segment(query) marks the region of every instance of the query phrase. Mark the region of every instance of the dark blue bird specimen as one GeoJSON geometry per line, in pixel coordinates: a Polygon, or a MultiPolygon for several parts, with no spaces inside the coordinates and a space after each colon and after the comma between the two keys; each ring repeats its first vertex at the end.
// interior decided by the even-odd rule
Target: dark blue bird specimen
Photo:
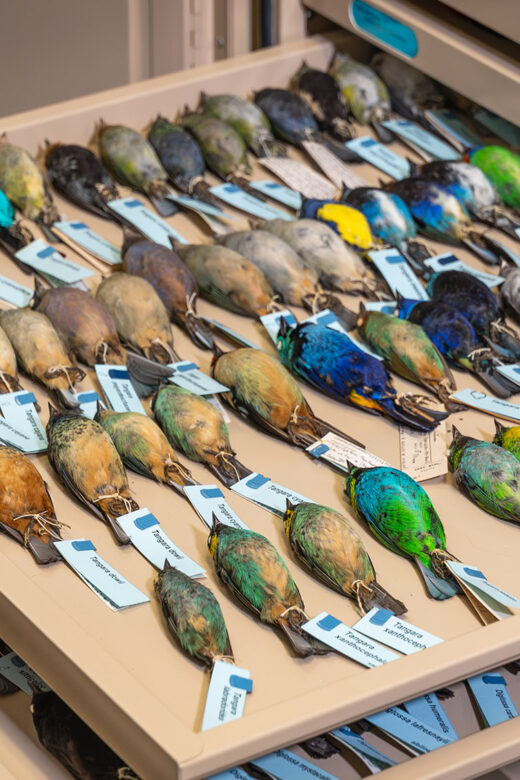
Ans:
{"type": "Polygon", "coordinates": [[[398,396],[383,362],[378,360],[357,347],[347,335],[323,325],[312,323],[302,323],[292,329],[282,316],[277,342],[280,357],[283,363],[297,376],[302,378],[326,394],[342,402],[348,402],[369,412],[382,414],[398,422],[423,431],[431,430],[448,415],[443,412],[436,412],[419,406],[413,396],[398,396]]]}

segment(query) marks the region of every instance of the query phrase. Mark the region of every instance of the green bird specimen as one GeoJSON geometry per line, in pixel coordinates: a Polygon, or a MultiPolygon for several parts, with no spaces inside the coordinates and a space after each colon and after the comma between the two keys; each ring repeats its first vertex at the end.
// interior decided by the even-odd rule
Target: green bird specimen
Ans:
{"type": "Polygon", "coordinates": [[[211,591],[197,580],[172,567],[166,560],[163,569],[158,574],[154,584],[155,594],[161,605],[169,630],[185,652],[190,656],[211,669],[216,661],[222,659],[233,661],[233,654],[224,618],[219,603],[211,591]]]}
{"type": "Polygon", "coordinates": [[[429,497],[421,486],[404,472],[390,467],[360,468],[351,466],[346,482],[346,493],[358,518],[367,524],[368,528],[381,543],[397,554],[407,557],[415,562],[424,581],[427,591],[432,598],[442,600],[455,595],[458,591],[444,564],[446,560],[455,558],[446,550],[445,533],[440,519],[429,497]]]}
{"type": "Polygon", "coordinates": [[[117,523],[117,517],[138,509],[138,505],[131,497],[125,469],[110,437],[99,423],[73,411],[61,412],[49,405],[50,416],[46,427],[49,461],[69,491],[95,514],[109,525],[117,542],[121,544],[128,544],[130,540],[117,523]]]}
{"type": "Polygon", "coordinates": [[[504,202],[515,209],[520,211],[520,156],[506,148],[498,145],[489,145],[472,149],[466,153],[466,158],[472,165],[476,165],[487,177],[492,183],[504,202]]]}
{"type": "Polygon", "coordinates": [[[166,385],[160,388],[152,403],[155,417],[170,443],[194,461],[204,463],[227,487],[250,473],[236,458],[230,443],[227,425],[219,411],[206,399],[187,390],[173,385],[166,385]]]}
{"type": "Polygon", "coordinates": [[[520,425],[518,425],[507,427],[495,419],[495,424],[496,432],[492,443],[501,447],[513,454],[517,460],[520,460],[520,425]]]}
{"type": "Polygon", "coordinates": [[[495,444],[464,436],[453,426],[453,437],[448,458],[449,466],[461,491],[478,506],[496,517],[520,524],[520,464],[513,453],[495,444]]]}
{"type": "Polygon", "coordinates": [[[184,485],[195,484],[190,473],[177,459],[174,451],[163,432],[155,422],[147,416],[136,412],[120,412],[104,409],[99,404],[95,419],[110,436],[125,466],[142,475],[178,489],[184,485]]]}
{"type": "Polygon", "coordinates": [[[304,634],[301,627],[308,619],[304,611],[304,605],[299,591],[285,563],[271,542],[265,537],[255,532],[221,524],[215,516],[208,540],[208,547],[218,575],[221,580],[238,600],[243,605],[264,622],[281,629],[297,655],[305,657],[310,655],[326,653],[330,650],[313,638],[304,634]]]}
{"type": "Polygon", "coordinates": [[[284,145],[276,141],[272,133],[270,123],[266,115],[255,103],[234,95],[215,95],[209,96],[202,91],[201,96],[201,109],[204,114],[221,120],[231,125],[257,157],[274,156],[286,156],[286,151],[284,145]]]}
{"type": "Polygon", "coordinates": [[[383,358],[388,369],[414,383],[422,385],[436,395],[449,408],[449,395],[456,390],[455,380],[446,362],[421,326],[388,314],[376,311],[367,311],[361,303],[358,325],[359,331],[370,348],[383,358]]]}
{"type": "Polygon", "coordinates": [[[286,533],[291,547],[297,558],[303,562],[317,578],[334,590],[350,598],[356,602],[362,615],[368,612],[374,607],[389,609],[397,615],[407,612],[405,605],[391,596],[384,588],[377,583],[373,564],[360,538],[346,518],[338,512],[330,508],[313,503],[305,502],[294,505],[287,499],[287,509],[283,519],[286,533]]]}
{"type": "Polygon", "coordinates": [[[246,146],[245,142],[239,133],[229,124],[219,119],[205,114],[188,112],[181,118],[181,124],[193,134],[200,146],[206,163],[209,169],[219,177],[225,180],[232,180],[241,187],[244,183],[243,174],[249,174],[251,170],[247,159],[246,146]]]}
{"type": "Polygon", "coordinates": [[[274,435],[300,447],[306,447],[329,432],[333,432],[359,446],[363,445],[314,415],[296,381],[279,360],[259,349],[241,348],[230,352],[221,352],[213,359],[212,372],[215,379],[230,388],[229,392],[222,394],[223,399],[238,413],[259,427],[274,435]]]}

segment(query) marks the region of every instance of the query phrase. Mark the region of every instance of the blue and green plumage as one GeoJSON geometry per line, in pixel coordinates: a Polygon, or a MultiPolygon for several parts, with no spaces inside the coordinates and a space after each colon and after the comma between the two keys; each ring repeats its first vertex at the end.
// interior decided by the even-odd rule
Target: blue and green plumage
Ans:
{"type": "Polygon", "coordinates": [[[12,226],[15,220],[15,213],[12,205],[6,195],[0,190],[0,229],[7,229],[12,226]]]}
{"type": "Polygon", "coordinates": [[[507,427],[495,419],[496,433],[492,443],[501,447],[513,454],[520,461],[520,425],[518,425],[507,427]]]}
{"type": "Polygon", "coordinates": [[[491,145],[472,149],[466,155],[470,163],[480,168],[492,182],[503,201],[517,210],[520,210],[520,156],[499,145],[491,145]]]}
{"type": "Polygon", "coordinates": [[[357,516],[366,523],[369,529],[380,542],[395,553],[411,559],[416,563],[431,597],[441,600],[455,595],[457,589],[444,573],[443,560],[451,555],[446,551],[446,540],[442,523],[429,497],[421,486],[404,472],[390,467],[362,468],[352,467],[346,479],[346,493],[357,516]]]}

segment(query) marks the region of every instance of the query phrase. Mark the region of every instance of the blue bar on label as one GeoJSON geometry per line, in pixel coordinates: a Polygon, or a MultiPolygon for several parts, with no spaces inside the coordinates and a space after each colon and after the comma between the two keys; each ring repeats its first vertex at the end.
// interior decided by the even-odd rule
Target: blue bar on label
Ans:
{"type": "Polygon", "coordinates": [[[486,580],[487,579],[483,573],[479,570],[470,568],[468,567],[464,567],[464,568],[465,573],[471,576],[479,578],[486,580]]]}
{"type": "Polygon", "coordinates": [[[459,262],[457,257],[454,255],[448,255],[450,256],[439,258],[438,258],[437,262],[441,265],[446,265],[451,264],[455,262],[459,262]]]}
{"type": "Polygon", "coordinates": [[[130,377],[128,370],[124,369],[109,369],[108,374],[110,378],[115,379],[129,379],[130,377]]]}
{"type": "Polygon", "coordinates": [[[72,541],[71,545],[75,550],[80,551],[85,551],[90,550],[95,551],[96,549],[93,543],[89,540],[78,540],[76,541],[72,541]]]}
{"type": "Polygon", "coordinates": [[[380,608],[370,619],[370,622],[376,625],[384,625],[390,618],[394,616],[394,613],[390,610],[384,608],[380,608]]]}
{"type": "Polygon", "coordinates": [[[99,396],[96,391],[91,391],[89,392],[85,392],[78,394],[77,398],[80,404],[83,403],[87,403],[96,401],[100,400],[99,396]]]}
{"type": "Polygon", "coordinates": [[[266,484],[272,480],[260,474],[258,474],[246,482],[247,487],[254,489],[258,489],[266,484]]]}
{"type": "Polygon", "coordinates": [[[506,680],[502,676],[498,675],[483,675],[482,679],[484,683],[488,684],[497,685],[502,685],[507,686],[506,680]]]}
{"type": "Polygon", "coordinates": [[[325,452],[329,451],[329,447],[325,444],[321,443],[311,450],[309,450],[310,454],[313,456],[318,458],[322,456],[325,452]]]}
{"type": "Polygon", "coordinates": [[[71,222],[70,225],[71,228],[79,230],[83,230],[88,229],[86,224],[82,222],[71,222]]]}
{"type": "Polygon", "coordinates": [[[14,400],[20,405],[24,405],[38,402],[35,396],[32,392],[28,392],[23,395],[19,396],[14,400]]]}
{"type": "Polygon", "coordinates": [[[224,498],[222,491],[217,487],[213,488],[205,488],[201,489],[200,493],[201,497],[206,498],[224,498]]]}
{"type": "Polygon", "coordinates": [[[377,144],[377,142],[371,138],[365,138],[361,143],[361,145],[365,147],[369,147],[373,146],[377,144]]]}
{"type": "Polygon", "coordinates": [[[57,251],[52,247],[48,246],[41,250],[37,253],[37,256],[41,258],[45,258],[55,254],[57,251]]]}
{"type": "Polygon", "coordinates": [[[387,255],[385,259],[390,264],[395,264],[406,263],[406,260],[402,255],[398,254],[393,254],[391,255],[387,255]]]}
{"type": "Polygon", "coordinates": [[[154,525],[159,525],[158,520],[153,516],[154,515],[150,513],[148,514],[134,519],[134,523],[137,528],[141,530],[145,530],[145,529],[154,525]]]}
{"type": "Polygon", "coordinates": [[[11,659],[11,663],[15,666],[19,667],[20,668],[24,667],[26,665],[24,661],[20,656],[16,655],[14,655],[11,659]]]}
{"type": "Polygon", "coordinates": [[[182,372],[190,371],[199,368],[197,364],[193,363],[188,363],[183,365],[179,365],[175,367],[176,370],[182,372]]]}
{"type": "Polygon", "coordinates": [[[227,184],[224,188],[226,192],[232,193],[241,192],[241,188],[236,185],[232,184],[227,184]]]}
{"type": "Polygon", "coordinates": [[[341,624],[341,621],[331,615],[327,615],[319,621],[318,621],[317,625],[324,630],[329,631],[333,630],[336,627],[341,624]]]}
{"type": "Polygon", "coordinates": [[[239,689],[244,690],[248,693],[251,693],[253,688],[253,682],[251,679],[232,674],[229,679],[229,684],[234,687],[239,689]]]}
{"type": "Polygon", "coordinates": [[[124,201],[124,205],[130,208],[138,207],[143,205],[142,202],[136,199],[132,199],[124,201]]]}

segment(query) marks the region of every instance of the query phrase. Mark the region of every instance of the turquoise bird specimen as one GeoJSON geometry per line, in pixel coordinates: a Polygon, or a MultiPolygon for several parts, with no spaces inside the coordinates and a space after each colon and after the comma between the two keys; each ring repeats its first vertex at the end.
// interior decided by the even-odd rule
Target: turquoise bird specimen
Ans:
{"type": "Polygon", "coordinates": [[[480,169],[492,183],[503,201],[514,209],[520,212],[520,156],[506,148],[498,145],[490,145],[488,146],[476,147],[468,151],[465,156],[468,161],[480,169]]]}
{"type": "Polygon", "coordinates": [[[233,662],[233,654],[226,625],[219,603],[209,588],[175,568],[165,561],[164,568],[158,574],[154,584],[155,595],[161,606],[170,632],[185,653],[212,670],[215,661],[224,659],[233,662]]]}
{"type": "Polygon", "coordinates": [[[236,458],[230,443],[228,428],[220,412],[206,399],[174,385],[167,385],[160,388],[152,403],[155,417],[171,445],[185,454],[192,460],[204,464],[227,486],[233,484],[250,473],[236,458]]]}
{"type": "Polygon", "coordinates": [[[223,399],[239,414],[267,432],[300,447],[306,447],[329,432],[333,432],[359,446],[363,445],[315,416],[295,380],[280,361],[261,350],[246,347],[229,352],[216,354],[212,364],[212,373],[215,379],[231,389],[222,395],[223,399]]]}
{"type": "Polygon", "coordinates": [[[453,426],[453,437],[448,458],[449,467],[460,490],[473,502],[492,515],[511,522],[520,523],[520,464],[514,454],[500,446],[463,435],[453,426]]]}
{"type": "Polygon", "coordinates": [[[73,411],[61,412],[49,405],[50,416],[46,427],[49,461],[66,487],[78,501],[84,504],[110,527],[118,544],[128,544],[130,540],[117,523],[117,517],[140,508],[131,497],[124,466],[110,437],[100,424],[73,411]]]}
{"type": "Polygon", "coordinates": [[[0,246],[23,271],[28,274],[33,274],[35,270],[16,258],[16,252],[23,248],[33,241],[34,237],[27,227],[17,220],[12,204],[4,193],[0,189],[0,246]]]}
{"type": "Polygon", "coordinates": [[[518,425],[507,427],[495,419],[495,424],[496,432],[492,443],[501,447],[513,454],[520,461],[520,426],[518,425]]]}
{"type": "Polygon", "coordinates": [[[28,457],[13,447],[0,446],[0,530],[21,544],[29,550],[38,564],[46,564],[61,560],[61,556],[53,546],[53,540],[61,538],[60,529],[65,525],[58,521],[47,485],[34,465],[28,457]]]}
{"type": "Polygon", "coordinates": [[[301,595],[285,563],[272,543],[265,537],[253,531],[224,525],[215,518],[208,540],[208,547],[219,578],[243,606],[249,610],[263,622],[281,629],[297,655],[304,657],[311,655],[328,653],[329,649],[313,638],[305,635],[301,627],[307,620],[301,595]]]}
{"type": "Polygon", "coordinates": [[[398,616],[406,612],[405,605],[391,596],[383,587],[378,584],[372,562],[360,538],[346,518],[335,510],[318,504],[304,502],[294,506],[288,499],[286,512],[283,519],[286,534],[295,556],[308,567],[315,576],[331,588],[356,602],[362,615],[376,607],[390,610],[398,616]]]}
{"type": "Polygon", "coordinates": [[[0,326],[0,393],[4,394],[14,392],[23,389],[19,382],[18,378],[17,363],[15,351],[4,330],[0,326]]]}
{"type": "Polygon", "coordinates": [[[209,96],[202,91],[200,102],[201,111],[205,114],[225,122],[233,127],[257,157],[272,156],[277,157],[286,156],[285,147],[274,138],[269,120],[259,106],[252,102],[237,96],[226,94],[209,96]]]}
{"type": "Polygon", "coordinates": [[[164,217],[170,216],[176,213],[178,209],[174,202],[167,197],[171,190],[167,182],[167,174],[160,162],[151,144],[136,131],[131,128],[121,125],[105,125],[102,121],[98,131],[98,140],[101,157],[105,165],[110,172],[120,183],[145,194],[151,201],[160,215],[164,217]]]}
{"type": "Polygon", "coordinates": [[[313,114],[321,129],[337,140],[345,142],[354,137],[353,118],[346,100],[335,79],[329,73],[312,68],[304,61],[292,81],[292,85],[298,94],[307,104],[313,114]]]}
{"type": "Polygon", "coordinates": [[[362,125],[371,124],[381,141],[388,144],[394,136],[380,123],[390,117],[391,101],[386,86],[373,69],[356,61],[348,55],[336,52],[329,71],[337,82],[355,119],[362,125]]]}
{"type": "Polygon", "coordinates": [[[179,462],[174,451],[162,430],[149,416],[134,412],[117,412],[102,408],[98,403],[98,409],[94,419],[103,427],[110,437],[122,461],[126,467],[144,476],[178,489],[184,485],[192,485],[194,481],[188,469],[179,462]]]}
{"type": "Polygon", "coordinates": [[[362,350],[345,334],[318,323],[301,323],[292,329],[282,316],[276,344],[281,361],[292,373],[333,398],[373,413],[382,414],[400,423],[424,431],[432,430],[446,415],[432,412],[420,406],[409,396],[398,397],[389,375],[382,362],[362,350]]]}
{"type": "Polygon", "coordinates": [[[391,467],[362,468],[352,467],[346,479],[346,494],[356,515],[382,544],[394,552],[410,559],[417,565],[429,595],[434,599],[443,600],[456,594],[458,590],[444,564],[447,559],[455,559],[446,549],[445,532],[441,521],[429,497],[422,487],[404,472],[391,467]]]}

